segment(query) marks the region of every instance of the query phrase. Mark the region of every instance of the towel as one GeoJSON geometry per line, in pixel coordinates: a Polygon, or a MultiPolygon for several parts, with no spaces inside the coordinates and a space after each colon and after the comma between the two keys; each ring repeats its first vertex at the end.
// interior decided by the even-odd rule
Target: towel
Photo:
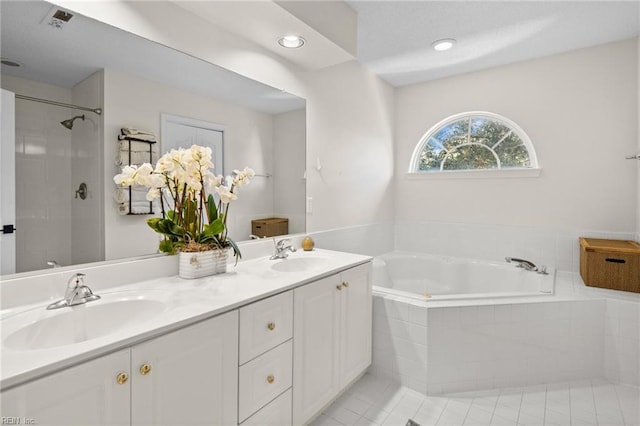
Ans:
{"type": "Polygon", "coordinates": [[[120,187],[115,189],[113,193],[113,198],[117,205],[117,211],[120,215],[133,214],[149,214],[155,207],[155,202],[152,203],[146,200],[146,196],[148,191],[148,188],[141,186],[132,186],[130,192],[129,187],[120,187]]]}
{"type": "Polygon", "coordinates": [[[126,136],[147,135],[155,136],[156,135],[152,132],[131,127],[124,127],[122,128],[121,129],[121,134],[126,136]]]}
{"type": "MultiPolygon", "coordinates": [[[[133,204],[137,204],[139,202],[143,202],[148,205],[149,201],[146,200],[146,196],[149,190],[145,187],[139,186],[135,186],[131,188],[131,199],[133,204]]],[[[113,198],[116,203],[128,203],[130,198],[130,194],[129,187],[119,187],[114,190],[113,194],[113,198]]]]}
{"type": "Polygon", "coordinates": [[[146,202],[144,206],[140,205],[132,205],[130,210],[128,203],[122,203],[118,204],[117,209],[118,214],[122,215],[126,215],[130,213],[133,214],[150,214],[151,210],[149,202],[146,202]]]}
{"type": "Polygon", "coordinates": [[[149,144],[145,142],[141,142],[131,141],[131,157],[129,157],[129,141],[118,141],[118,151],[116,157],[115,163],[119,166],[132,164],[137,165],[144,163],[149,163],[156,164],[158,157],[157,153],[158,151],[157,144],[149,144]]]}
{"type": "Polygon", "coordinates": [[[140,135],[118,135],[118,139],[121,140],[127,140],[129,139],[135,141],[143,141],[152,143],[156,143],[157,139],[155,135],[138,134],[140,135]]]}
{"type": "Polygon", "coordinates": [[[120,140],[118,143],[118,149],[122,151],[129,151],[129,149],[133,152],[144,152],[149,153],[150,150],[153,153],[157,153],[158,147],[157,149],[157,144],[150,144],[145,142],[137,141],[133,141],[129,142],[126,140],[120,140]],[[130,143],[130,148],[129,147],[130,143]]]}
{"type": "Polygon", "coordinates": [[[119,151],[116,158],[115,163],[117,166],[130,165],[140,165],[144,163],[149,163],[154,164],[157,160],[157,156],[152,153],[151,158],[148,152],[144,153],[138,152],[132,152],[130,156],[128,152],[119,151]]]}

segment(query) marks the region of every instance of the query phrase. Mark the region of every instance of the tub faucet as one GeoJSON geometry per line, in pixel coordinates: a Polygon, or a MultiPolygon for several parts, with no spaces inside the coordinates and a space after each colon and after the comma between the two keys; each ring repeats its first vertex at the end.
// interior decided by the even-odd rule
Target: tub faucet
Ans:
{"type": "Polygon", "coordinates": [[[90,288],[84,284],[84,280],[85,274],[80,273],[76,273],[68,280],[67,287],[64,298],[47,306],[47,310],[58,309],[64,307],[70,307],[76,305],[82,304],[100,299],[100,296],[94,294],[90,288]]]}
{"type": "Polygon", "coordinates": [[[532,262],[524,259],[515,258],[509,257],[505,257],[506,262],[509,263],[513,262],[517,264],[516,267],[523,268],[529,271],[537,272],[537,273],[546,275],[548,274],[546,266],[541,266],[539,267],[532,262]]]}
{"type": "Polygon", "coordinates": [[[274,238],[275,253],[269,258],[272,260],[279,259],[283,259],[288,257],[288,251],[294,252],[297,250],[291,244],[291,239],[284,239],[280,240],[276,243],[274,238]]]}

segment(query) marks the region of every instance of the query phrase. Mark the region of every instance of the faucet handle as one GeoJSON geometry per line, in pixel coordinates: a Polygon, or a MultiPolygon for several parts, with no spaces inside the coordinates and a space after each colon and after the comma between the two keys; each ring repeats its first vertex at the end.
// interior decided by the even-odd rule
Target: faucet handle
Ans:
{"type": "Polygon", "coordinates": [[[291,240],[287,238],[286,238],[278,241],[276,245],[277,248],[282,249],[288,244],[290,245],[291,240]]]}
{"type": "Polygon", "coordinates": [[[87,275],[83,273],[75,273],[69,280],[67,284],[68,289],[69,288],[75,288],[79,286],[84,285],[84,277],[87,275]]]}

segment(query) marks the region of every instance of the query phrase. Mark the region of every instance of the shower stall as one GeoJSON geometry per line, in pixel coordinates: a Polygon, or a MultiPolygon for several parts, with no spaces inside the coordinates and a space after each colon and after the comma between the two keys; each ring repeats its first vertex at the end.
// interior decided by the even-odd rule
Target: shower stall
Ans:
{"type": "MultiPolygon", "coordinates": [[[[8,75],[2,75],[2,88],[15,94],[15,273],[104,260],[103,211],[103,123],[102,108],[92,108],[103,104],[103,72],[98,72],[70,88],[62,87],[8,75]]],[[[3,175],[3,186],[9,181],[3,175]]]]}

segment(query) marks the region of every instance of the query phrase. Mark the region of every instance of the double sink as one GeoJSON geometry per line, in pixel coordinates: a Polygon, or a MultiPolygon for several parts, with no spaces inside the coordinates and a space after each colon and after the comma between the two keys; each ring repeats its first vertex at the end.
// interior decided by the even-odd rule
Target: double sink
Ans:
{"type": "MultiPolygon", "coordinates": [[[[78,344],[122,332],[133,325],[137,327],[158,318],[176,308],[175,291],[149,290],[134,290],[97,292],[102,296],[99,300],[53,310],[45,310],[46,304],[36,306],[5,316],[2,320],[2,347],[14,351],[26,351],[43,350],[78,344]]],[[[300,252],[283,259],[271,260],[264,258],[248,261],[234,273],[239,276],[243,270],[251,270],[251,276],[282,273],[287,274],[313,272],[320,272],[331,265],[331,255],[314,252],[308,253],[300,252]]],[[[226,292],[233,291],[233,285],[228,285],[226,292]]],[[[190,287],[188,291],[198,291],[190,287]]]]}

